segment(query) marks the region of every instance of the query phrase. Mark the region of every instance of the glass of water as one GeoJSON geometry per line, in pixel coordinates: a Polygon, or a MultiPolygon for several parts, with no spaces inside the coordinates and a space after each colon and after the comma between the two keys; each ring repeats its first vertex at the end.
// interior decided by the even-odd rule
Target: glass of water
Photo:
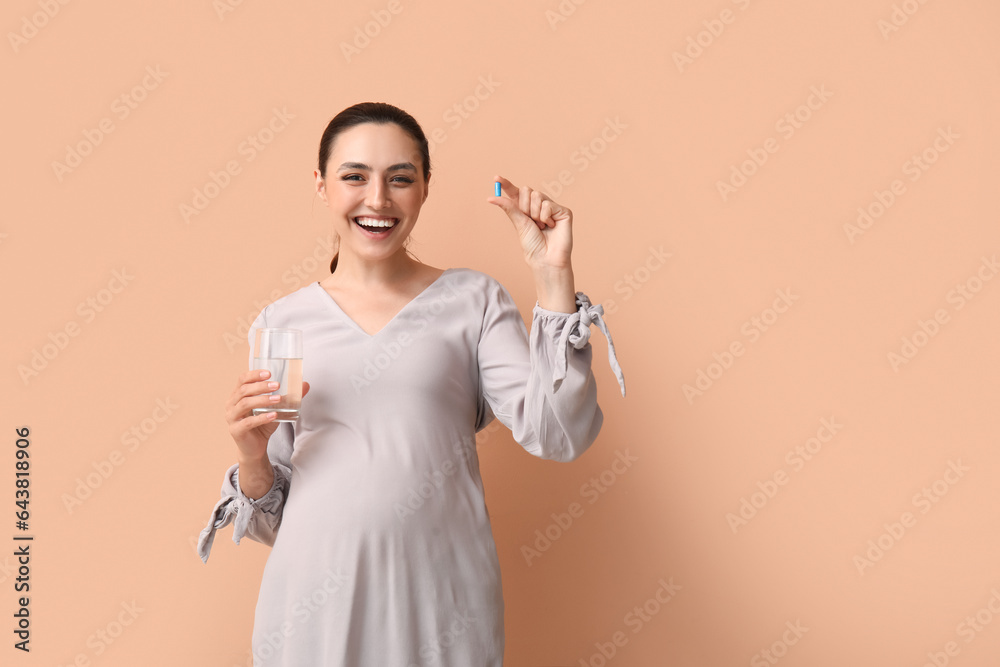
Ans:
{"type": "Polygon", "coordinates": [[[272,412],[276,413],[275,422],[298,422],[302,393],[302,331],[297,329],[279,328],[257,328],[256,333],[252,370],[266,369],[271,372],[267,381],[277,381],[280,387],[266,395],[281,395],[280,400],[269,406],[254,408],[252,412],[254,416],[272,412]]]}

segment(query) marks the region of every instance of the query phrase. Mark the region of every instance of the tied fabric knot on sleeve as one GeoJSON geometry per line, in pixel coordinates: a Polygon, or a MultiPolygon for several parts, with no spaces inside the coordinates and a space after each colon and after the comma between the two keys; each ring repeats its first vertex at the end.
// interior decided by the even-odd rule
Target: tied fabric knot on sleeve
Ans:
{"type": "Polygon", "coordinates": [[[213,543],[216,531],[233,522],[233,541],[237,546],[250,528],[251,521],[261,513],[269,515],[262,525],[253,526],[257,530],[250,530],[251,537],[266,544],[269,536],[272,543],[280,519],[275,520],[274,515],[279,514],[284,496],[287,491],[287,479],[283,470],[274,466],[274,482],[270,490],[261,498],[251,499],[241,492],[238,481],[238,465],[233,465],[227,472],[221,498],[214,508],[208,524],[200,533],[198,544],[199,557],[206,563],[213,543]],[[269,522],[275,524],[270,531],[264,530],[269,522]]]}
{"type": "Polygon", "coordinates": [[[576,349],[582,349],[588,342],[591,334],[590,325],[595,322],[608,340],[608,347],[609,363],[620,385],[622,396],[625,397],[626,390],[622,371],[617,360],[611,335],[603,318],[603,306],[592,304],[588,296],[581,292],[576,292],[576,303],[579,309],[574,313],[570,314],[565,326],[562,330],[558,346],[559,351],[555,359],[555,367],[553,377],[553,392],[559,387],[566,375],[567,369],[567,358],[569,354],[569,343],[576,349]]]}

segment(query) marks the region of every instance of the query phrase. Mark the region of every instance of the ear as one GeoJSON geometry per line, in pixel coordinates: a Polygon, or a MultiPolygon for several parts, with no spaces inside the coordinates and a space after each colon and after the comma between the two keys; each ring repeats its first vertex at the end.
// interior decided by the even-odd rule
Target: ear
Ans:
{"type": "Polygon", "coordinates": [[[315,185],[318,196],[326,203],[328,203],[325,185],[326,185],[325,180],[317,168],[314,172],[315,185]]]}

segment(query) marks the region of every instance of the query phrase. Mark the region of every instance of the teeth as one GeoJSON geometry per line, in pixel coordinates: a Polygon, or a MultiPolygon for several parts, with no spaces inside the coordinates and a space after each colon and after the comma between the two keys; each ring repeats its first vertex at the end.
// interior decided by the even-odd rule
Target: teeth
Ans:
{"type": "Polygon", "coordinates": [[[396,224],[397,220],[395,219],[388,220],[363,217],[359,217],[354,220],[359,224],[370,227],[392,227],[396,224]]]}

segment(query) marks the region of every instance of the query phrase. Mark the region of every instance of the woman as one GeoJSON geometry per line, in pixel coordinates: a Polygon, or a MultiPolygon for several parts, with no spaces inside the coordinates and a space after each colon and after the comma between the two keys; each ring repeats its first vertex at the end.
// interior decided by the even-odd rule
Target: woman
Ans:
{"type": "Polygon", "coordinates": [[[344,110],[329,123],[320,142],[315,191],[329,209],[340,244],[327,276],[269,304],[256,319],[248,335],[251,346],[258,327],[290,327],[304,330],[303,398],[299,422],[273,422],[274,412],[252,417],[252,408],[269,405],[269,380],[257,371],[242,373],[225,409],[238,452],[238,462],[227,470],[220,500],[199,540],[199,553],[206,563],[216,530],[234,521],[234,542],[245,536],[272,547],[263,573],[252,639],[254,665],[340,665],[501,667],[504,647],[503,602],[499,566],[479,472],[475,435],[497,417],[526,451],[545,460],[573,461],[595,441],[603,421],[591,367],[590,322],[596,322],[608,338],[609,358],[625,395],[624,381],[599,307],[575,290],[570,259],[572,212],[540,193],[499,178],[504,194],[490,198],[512,221],[538,290],[530,338],[509,292],[489,275],[467,268],[438,269],[409,258],[404,247],[428,193],[430,166],[427,140],[415,120],[396,106],[365,102],[344,110]]]}

